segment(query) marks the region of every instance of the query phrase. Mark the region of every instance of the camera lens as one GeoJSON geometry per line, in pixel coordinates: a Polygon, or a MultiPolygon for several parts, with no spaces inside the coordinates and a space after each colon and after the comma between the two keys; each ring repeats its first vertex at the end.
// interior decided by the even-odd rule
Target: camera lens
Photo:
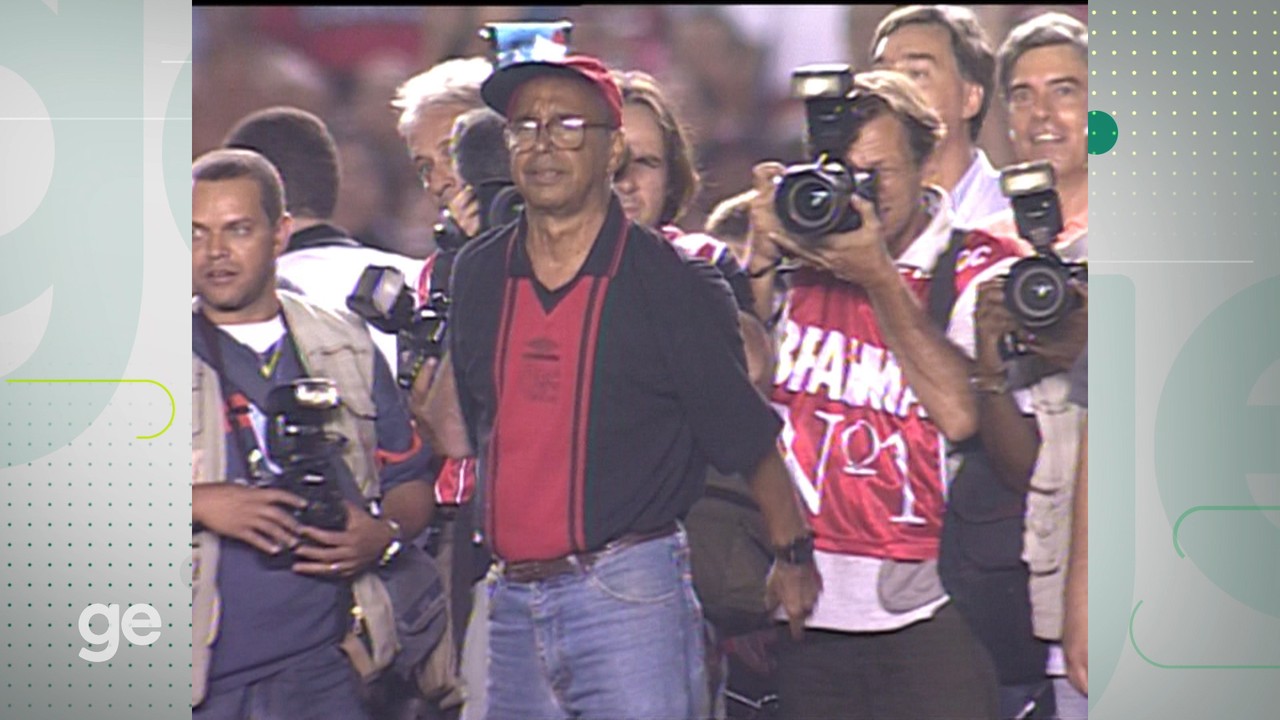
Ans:
{"type": "Polygon", "coordinates": [[[799,180],[791,187],[787,202],[791,210],[790,216],[799,224],[809,227],[821,227],[830,222],[834,208],[832,188],[819,178],[810,177],[799,180]]]}
{"type": "Polygon", "coordinates": [[[802,166],[788,170],[781,179],[777,193],[776,208],[779,218],[785,229],[796,235],[814,237],[834,232],[857,230],[861,225],[861,218],[849,205],[851,183],[847,174],[843,172],[828,172],[816,166],[802,166]]]}
{"type": "Polygon", "coordinates": [[[1019,261],[1011,271],[1007,286],[1006,299],[1010,310],[1024,327],[1031,329],[1042,329],[1053,325],[1058,322],[1068,309],[1067,304],[1068,295],[1067,275],[1051,261],[1040,256],[1019,261]]]}

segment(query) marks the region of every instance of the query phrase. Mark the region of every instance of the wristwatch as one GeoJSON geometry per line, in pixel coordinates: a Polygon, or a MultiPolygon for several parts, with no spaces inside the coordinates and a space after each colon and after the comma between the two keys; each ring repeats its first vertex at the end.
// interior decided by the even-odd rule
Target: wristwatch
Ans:
{"type": "Polygon", "coordinates": [[[388,525],[392,531],[392,538],[384,550],[378,562],[380,566],[387,566],[403,548],[402,528],[396,520],[384,516],[380,503],[376,498],[368,501],[368,506],[370,514],[388,525]]]}
{"type": "Polygon", "coordinates": [[[794,540],[788,545],[780,547],[774,546],[774,553],[775,561],[791,565],[807,565],[813,563],[814,543],[814,536],[812,532],[807,532],[794,540]]]}
{"type": "Polygon", "coordinates": [[[383,520],[391,529],[393,534],[390,542],[384,550],[379,562],[379,566],[385,566],[389,564],[403,548],[402,533],[402,529],[398,522],[390,518],[383,518],[383,520]]]}

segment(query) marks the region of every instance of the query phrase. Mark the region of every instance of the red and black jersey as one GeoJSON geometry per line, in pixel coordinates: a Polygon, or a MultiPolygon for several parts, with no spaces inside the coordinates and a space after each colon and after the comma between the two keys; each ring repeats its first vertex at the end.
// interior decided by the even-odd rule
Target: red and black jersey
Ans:
{"type": "MultiPolygon", "coordinates": [[[[795,272],[786,301],[772,400],[786,422],[781,438],[785,460],[814,526],[817,547],[828,552],[903,560],[936,559],[946,490],[945,440],[912,390],[882,334],[868,296],[862,288],[811,268],[795,272]]],[[[951,233],[943,213],[898,261],[903,280],[922,305],[926,304],[931,272],[951,233]]],[[[977,232],[969,234],[957,260],[955,278],[957,297],[987,265],[1017,253],[1017,246],[977,232]]]]}
{"type": "Polygon", "coordinates": [[[657,233],[627,221],[615,197],[593,247],[577,276],[562,288],[547,291],[536,279],[525,246],[525,224],[493,231],[468,245],[456,260],[449,340],[462,411],[479,461],[479,488],[488,539],[497,556],[509,561],[556,558],[571,552],[595,550],[626,533],[652,531],[683,515],[701,494],[708,461],[725,473],[748,473],[774,445],[780,422],[749,382],[733,296],[716,268],[678,252],[657,233]]]}

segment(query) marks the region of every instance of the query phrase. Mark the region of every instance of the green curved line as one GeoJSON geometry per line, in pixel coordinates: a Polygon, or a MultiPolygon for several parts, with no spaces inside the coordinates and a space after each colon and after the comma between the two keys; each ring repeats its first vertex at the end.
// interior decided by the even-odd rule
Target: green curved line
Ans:
{"type": "Polygon", "coordinates": [[[162,435],[171,427],[176,416],[176,403],[169,389],[163,384],[157,381],[149,379],[9,379],[5,382],[30,384],[39,383],[148,383],[158,386],[167,394],[171,407],[171,415],[166,425],[158,432],[152,435],[138,435],[136,439],[154,439],[162,435]]]}
{"type": "Polygon", "coordinates": [[[1144,601],[1139,601],[1135,606],[1131,615],[1129,626],[1129,637],[1131,645],[1137,654],[1145,661],[1153,666],[1164,669],[1230,669],[1234,670],[1243,669],[1280,669],[1280,665],[1174,665],[1160,663],[1148,657],[1137,645],[1134,630],[1134,622],[1137,613],[1144,601]]]}
{"type": "Polygon", "coordinates": [[[1187,517],[1196,512],[1203,510],[1232,511],[1255,511],[1280,510],[1280,506],[1220,506],[1200,505],[1192,508],[1184,512],[1175,523],[1173,530],[1173,543],[1176,551],[1180,558],[1185,558],[1185,554],[1180,547],[1178,540],[1178,534],[1179,528],[1182,523],[1187,517]]]}

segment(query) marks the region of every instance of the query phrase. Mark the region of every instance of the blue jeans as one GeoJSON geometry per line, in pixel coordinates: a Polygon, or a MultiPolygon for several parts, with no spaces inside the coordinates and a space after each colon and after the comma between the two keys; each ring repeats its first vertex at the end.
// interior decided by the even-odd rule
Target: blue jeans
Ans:
{"type": "Polygon", "coordinates": [[[192,720],[367,720],[368,716],[362,706],[359,681],[353,668],[345,653],[336,646],[328,645],[300,654],[280,672],[245,686],[211,695],[192,711],[192,720]]]}
{"type": "Polygon", "coordinates": [[[602,554],[592,566],[546,580],[520,584],[503,579],[495,567],[486,580],[489,593],[489,639],[488,720],[624,719],[665,720],[705,718],[710,710],[704,661],[701,608],[693,591],[686,536],[683,529],[671,535],[602,554]]]}

